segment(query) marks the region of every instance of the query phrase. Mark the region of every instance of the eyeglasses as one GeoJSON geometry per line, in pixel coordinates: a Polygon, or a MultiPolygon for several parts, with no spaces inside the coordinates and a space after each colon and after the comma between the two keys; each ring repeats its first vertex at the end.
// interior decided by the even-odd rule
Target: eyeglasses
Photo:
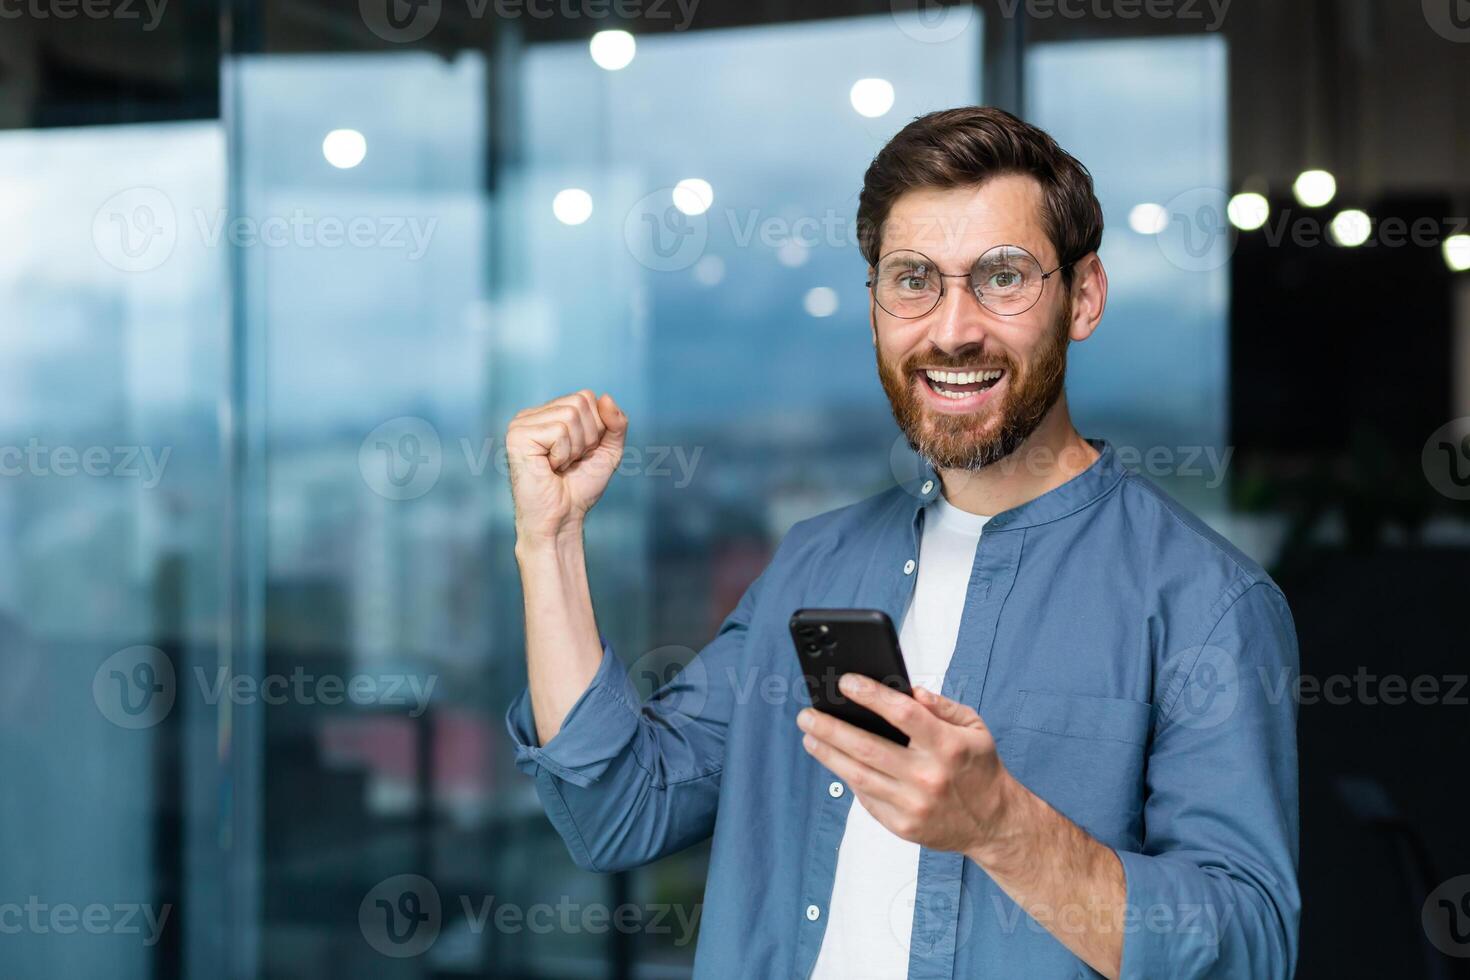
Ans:
{"type": "Polygon", "coordinates": [[[939,272],[936,263],[920,252],[905,249],[892,251],[880,257],[875,273],[867,282],[878,305],[888,314],[905,319],[917,319],[934,310],[943,299],[945,278],[968,278],[971,292],[985,308],[999,315],[1014,316],[1025,312],[1034,306],[1042,294],[1047,279],[1073,263],[1067,262],[1044,274],[1036,258],[1020,246],[1005,244],[992,247],[978,258],[966,274],[946,274],[939,272]]]}

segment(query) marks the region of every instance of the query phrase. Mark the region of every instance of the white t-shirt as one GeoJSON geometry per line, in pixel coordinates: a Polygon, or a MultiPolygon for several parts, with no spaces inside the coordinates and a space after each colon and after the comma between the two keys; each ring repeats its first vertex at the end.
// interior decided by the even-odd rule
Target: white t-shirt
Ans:
{"type": "MultiPolygon", "coordinates": [[[[812,976],[813,980],[891,980],[907,976],[920,847],[889,832],[853,798],[838,855],[834,886],[823,942],[812,976]]],[[[914,592],[900,630],[900,643],[911,683],[938,692],[954,650],[976,549],[987,517],[971,514],[953,506],[940,496],[926,514],[914,592]]]]}

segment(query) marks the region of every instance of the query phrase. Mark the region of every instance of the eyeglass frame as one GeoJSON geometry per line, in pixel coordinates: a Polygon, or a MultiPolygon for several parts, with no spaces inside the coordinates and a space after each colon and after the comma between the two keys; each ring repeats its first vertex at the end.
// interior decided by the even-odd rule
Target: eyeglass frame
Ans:
{"type": "MultiPolygon", "coordinates": [[[[927,255],[915,249],[898,248],[882,254],[874,265],[874,272],[864,283],[873,295],[874,303],[887,314],[900,319],[913,320],[928,316],[943,303],[946,291],[944,280],[948,278],[970,278],[976,265],[990,252],[1003,248],[1015,249],[1027,255],[1040,269],[1041,263],[1025,247],[1010,243],[1001,243],[986,249],[972,264],[969,272],[957,274],[948,274],[937,271],[938,263],[927,255]],[[923,258],[935,268],[935,274],[940,280],[940,291],[934,305],[923,313],[912,316],[904,316],[891,312],[879,302],[873,289],[876,279],[876,271],[884,259],[899,252],[911,252],[923,258]]],[[[975,297],[978,303],[989,312],[998,316],[1017,316],[1030,311],[1039,301],[1044,292],[1047,280],[1058,272],[1075,264],[1075,259],[1060,264],[1049,272],[1043,273],[1040,278],[1042,284],[1031,304],[1024,309],[1008,313],[995,310],[985,304],[981,293],[975,297]]]]}

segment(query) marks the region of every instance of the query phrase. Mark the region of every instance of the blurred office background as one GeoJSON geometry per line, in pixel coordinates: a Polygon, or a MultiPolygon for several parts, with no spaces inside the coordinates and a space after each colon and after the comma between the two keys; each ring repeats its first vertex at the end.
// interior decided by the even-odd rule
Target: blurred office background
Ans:
{"type": "Polygon", "coordinates": [[[1302,698],[1302,977],[1467,975],[1470,858],[1463,779],[1469,748],[1464,617],[1470,548],[1470,15],[1456,0],[1037,2],[599,0],[284,0],[226,3],[30,0],[0,8],[0,935],[0,972],[9,977],[674,977],[688,975],[706,857],[701,846],[634,873],[602,877],[576,871],[511,757],[501,715],[525,677],[502,435],[515,410],[581,387],[613,391],[632,418],[628,458],[588,529],[599,622],[646,690],[703,646],[792,522],[884,489],[913,466],[874,375],[854,217],[863,169],[883,142],[917,113],[974,101],[1009,107],[1049,130],[1093,170],[1108,225],[1103,252],[1113,290],[1102,331],[1073,352],[1070,388],[1076,418],[1273,571],[1293,602],[1307,678],[1363,678],[1302,698]],[[1438,694],[1392,702],[1388,677],[1434,680],[1438,694]]]}

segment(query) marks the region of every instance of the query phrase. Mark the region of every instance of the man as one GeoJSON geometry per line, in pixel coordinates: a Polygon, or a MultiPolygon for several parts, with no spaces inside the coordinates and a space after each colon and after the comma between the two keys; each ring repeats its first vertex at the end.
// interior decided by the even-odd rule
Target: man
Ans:
{"type": "Polygon", "coordinates": [[[601,872],[640,865],[714,835],[695,971],[699,977],[1275,977],[1294,971],[1299,923],[1295,702],[1268,695],[1298,668],[1294,629],[1283,595],[1258,566],[1141,478],[1123,471],[1106,441],[1084,439],[1071,424],[1063,385],[1068,344],[1087,340],[1102,318],[1109,283],[1098,255],[1103,223],[1088,171],[1043,132],[997,109],[968,107],[928,114],[907,125],[866,171],[857,220],[870,278],[870,320],[880,379],[901,428],[925,465],[917,480],[794,526],[708,647],[643,705],[595,624],[582,549],[582,523],[619,462],[628,422],[611,397],[582,391],[517,414],[506,433],[526,612],[529,688],[508,713],[518,758],[579,866],[601,872]],[[913,698],[846,676],[841,690],[910,736],[906,748],[810,708],[787,627],[798,607],[877,607],[894,619],[914,688],[913,698]]]}

